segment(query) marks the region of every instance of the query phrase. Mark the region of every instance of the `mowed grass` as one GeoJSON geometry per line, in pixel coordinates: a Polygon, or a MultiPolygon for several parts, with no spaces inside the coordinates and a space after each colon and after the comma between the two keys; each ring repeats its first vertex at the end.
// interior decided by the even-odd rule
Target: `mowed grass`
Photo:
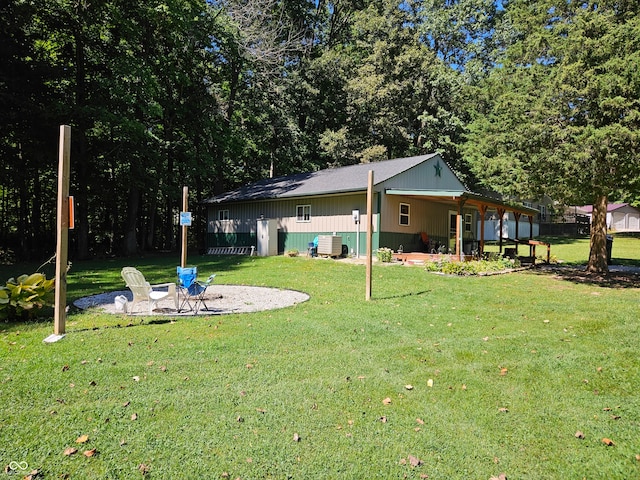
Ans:
{"type": "MultiPolygon", "coordinates": [[[[510,478],[551,479],[577,478],[640,479],[640,365],[638,288],[610,288],[568,282],[536,270],[481,278],[457,278],[432,274],[419,267],[373,265],[373,300],[365,302],[365,266],[330,260],[300,258],[190,257],[204,275],[217,272],[216,283],[257,285],[302,290],[312,295],[308,302],[285,309],[251,314],[186,318],[112,316],[71,310],[65,339],[50,345],[41,341],[52,332],[52,321],[0,324],[0,464],[38,468],[41,478],[167,478],[298,479],[371,478],[488,479],[503,472],[510,478]],[[77,454],[65,455],[67,447],[78,448],[77,454]],[[81,435],[88,435],[87,443],[75,443],[81,435]],[[94,449],[96,454],[87,458],[82,453],[94,449]]],[[[150,257],[137,259],[74,263],[69,276],[69,298],[124,288],[118,272],[124,264],[137,265],[153,283],[172,279],[177,258],[150,257]]],[[[615,240],[614,247],[630,241],[628,260],[640,260],[640,239],[615,240]]]]}

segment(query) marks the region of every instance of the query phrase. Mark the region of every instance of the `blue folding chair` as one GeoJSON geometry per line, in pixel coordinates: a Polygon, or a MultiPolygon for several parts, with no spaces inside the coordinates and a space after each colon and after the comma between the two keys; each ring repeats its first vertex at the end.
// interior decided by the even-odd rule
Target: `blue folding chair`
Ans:
{"type": "Polygon", "coordinates": [[[205,302],[205,294],[208,287],[214,280],[215,274],[209,276],[208,281],[197,281],[197,267],[177,267],[177,268],[179,296],[179,304],[178,312],[189,311],[193,311],[196,315],[203,305],[205,310],[210,310],[205,302]]]}

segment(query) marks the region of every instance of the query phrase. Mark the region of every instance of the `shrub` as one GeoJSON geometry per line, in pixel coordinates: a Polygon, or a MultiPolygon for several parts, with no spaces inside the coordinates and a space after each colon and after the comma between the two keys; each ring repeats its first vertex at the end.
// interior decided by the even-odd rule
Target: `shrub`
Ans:
{"type": "Polygon", "coordinates": [[[451,275],[478,275],[486,273],[495,272],[515,268],[520,266],[518,259],[514,260],[497,255],[488,260],[477,260],[466,262],[454,261],[448,256],[444,256],[434,261],[428,262],[425,266],[426,270],[432,272],[440,272],[451,275]]]}
{"type": "Polygon", "coordinates": [[[377,259],[382,262],[387,263],[391,262],[393,259],[393,252],[390,248],[384,247],[380,247],[376,252],[377,259]]]}
{"type": "Polygon", "coordinates": [[[55,280],[51,279],[47,280],[45,275],[41,273],[36,273],[29,275],[21,275],[17,279],[12,278],[7,281],[6,286],[0,286],[0,318],[4,319],[22,317],[26,315],[30,316],[34,313],[35,309],[39,309],[45,306],[53,306],[54,302],[54,296],[55,280]]]}

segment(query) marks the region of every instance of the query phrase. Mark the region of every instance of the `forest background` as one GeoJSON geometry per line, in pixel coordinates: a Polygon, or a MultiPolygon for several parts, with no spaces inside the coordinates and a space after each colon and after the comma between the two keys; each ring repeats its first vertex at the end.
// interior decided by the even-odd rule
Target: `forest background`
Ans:
{"type": "MultiPolygon", "coordinates": [[[[596,222],[609,200],[640,203],[640,4],[634,0],[541,0],[351,0],[226,0],[8,0],[0,5],[0,260],[48,258],[55,250],[55,215],[59,124],[72,125],[71,191],[76,201],[76,223],[70,255],[76,258],[176,249],[179,240],[177,220],[184,185],[189,187],[191,205],[226,190],[267,177],[439,151],[472,189],[491,188],[508,197],[537,198],[544,193],[566,204],[593,204],[596,222]]],[[[197,211],[190,235],[195,247],[203,248],[206,217],[197,211]]],[[[603,253],[606,228],[591,239],[603,253]]]]}

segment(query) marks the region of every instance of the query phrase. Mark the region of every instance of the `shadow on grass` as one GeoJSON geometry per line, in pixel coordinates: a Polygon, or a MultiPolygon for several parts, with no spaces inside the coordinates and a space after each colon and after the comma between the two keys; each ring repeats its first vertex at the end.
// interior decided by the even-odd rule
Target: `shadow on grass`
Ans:
{"type": "MultiPolygon", "coordinates": [[[[578,284],[591,285],[608,288],[640,288],[640,270],[633,271],[621,270],[610,271],[608,274],[596,274],[587,272],[585,265],[577,266],[573,265],[569,266],[549,265],[545,265],[530,271],[536,274],[550,276],[558,280],[567,281],[578,284]]],[[[637,266],[637,262],[634,261],[630,266],[637,266]]],[[[612,270],[616,266],[611,266],[612,270]]]]}
{"type": "Polygon", "coordinates": [[[430,293],[434,290],[428,289],[430,290],[425,290],[417,292],[411,292],[402,294],[387,296],[377,297],[374,299],[379,300],[385,300],[403,298],[414,296],[424,295],[425,294],[430,293]]]}

